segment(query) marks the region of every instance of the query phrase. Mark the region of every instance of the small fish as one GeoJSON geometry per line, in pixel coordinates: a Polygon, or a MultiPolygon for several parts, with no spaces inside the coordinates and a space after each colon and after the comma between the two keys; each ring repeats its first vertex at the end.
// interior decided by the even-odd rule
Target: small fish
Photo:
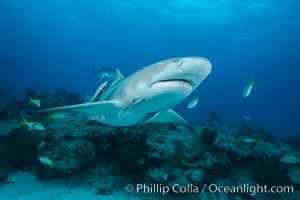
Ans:
{"type": "Polygon", "coordinates": [[[189,109],[190,109],[196,106],[199,100],[199,96],[198,95],[194,97],[190,102],[187,107],[189,109]]]}
{"type": "Polygon", "coordinates": [[[46,130],[45,128],[41,123],[37,122],[31,122],[27,121],[23,116],[22,118],[22,122],[18,125],[27,125],[30,131],[33,130],[38,130],[42,131],[46,130]]]}
{"type": "Polygon", "coordinates": [[[49,114],[48,119],[62,119],[66,117],[67,115],[61,112],[57,112],[59,113],[49,114]]]}
{"type": "Polygon", "coordinates": [[[244,115],[243,118],[244,120],[251,121],[252,119],[252,118],[246,115],[244,115]]]}
{"type": "Polygon", "coordinates": [[[218,115],[214,110],[210,110],[209,112],[211,116],[212,115],[213,117],[217,117],[218,115]]]}
{"type": "Polygon", "coordinates": [[[254,80],[252,75],[252,79],[251,82],[247,84],[244,88],[243,93],[243,97],[245,98],[249,96],[254,85],[255,85],[254,80]]]}
{"type": "Polygon", "coordinates": [[[258,140],[253,138],[245,138],[247,139],[242,139],[243,142],[248,143],[254,143],[258,142],[258,140]]]}
{"type": "Polygon", "coordinates": [[[37,159],[39,159],[41,163],[47,166],[51,167],[52,170],[54,166],[54,161],[47,157],[40,157],[37,159]]]}
{"type": "Polygon", "coordinates": [[[93,70],[93,71],[92,75],[94,76],[98,76],[100,82],[103,78],[108,78],[110,80],[113,76],[115,74],[115,70],[107,68],[103,68],[99,70],[96,71],[94,67],[93,70]]]}
{"type": "Polygon", "coordinates": [[[45,146],[46,142],[47,141],[42,141],[38,146],[38,152],[40,152],[41,148],[43,148],[45,146]]]}
{"type": "Polygon", "coordinates": [[[280,160],[282,162],[287,163],[296,164],[300,162],[300,159],[297,158],[293,156],[287,155],[283,156],[280,160]]]}
{"type": "Polygon", "coordinates": [[[106,88],[108,83],[108,81],[106,81],[99,86],[91,100],[91,102],[97,102],[99,100],[106,88]]]}
{"type": "Polygon", "coordinates": [[[163,111],[153,112],[155,113],[150,113],[146,114],[146,115],[141,121],[139,124],[139,126],[143,125],[147,123],[153,122],[158,116],[164,112],[166,111],[164,109],[163,111]]]}
{"type": "Polygon", "coordinates": [[[43,131],[47,129],[39,122],[31,122],[31,125],[29,125],[29,130],[36,130],[43,131]]]}
{"type": "Polygon", "coordinates": [[[142,98],[138,98],[136,99],[135,99],[131,102],[133,103],[131,103],[121,112],[120,116],[122,116],[125,112],[134,107],[138,105],[145,100],[142,98]]]}
{"type": "Polygon", "coordinates": [[[34,104],[38,107],[42,106],[41,105],[40,99],[33,99],[31,96],[29,102],[29,103],[33,103],[34,104]]]}

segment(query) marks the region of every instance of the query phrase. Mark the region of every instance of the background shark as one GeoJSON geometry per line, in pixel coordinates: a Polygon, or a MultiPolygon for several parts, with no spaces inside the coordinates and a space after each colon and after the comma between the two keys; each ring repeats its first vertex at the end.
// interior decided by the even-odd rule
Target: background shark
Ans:
{"type": "Polygon", "coordinates": [[[93,119],[105,124],[113,126],[128,126],[142,124],[154,121],[165,122],[173,122],[185,125],[189,125],[189,123],[171,109],[173,107],[182,101],[191,94],[204,79],[208,76],[211,71],[212,65],[207,59],[200,57],[185,57],[181,58],[175,58],[161,61],[146,67],[142,68],[126,77],[121,74],[119,70],[116,70],[112,84],[107,88],[107,82],[103,83],[98,89],[91,102],[87,103],[48,109],[40,112],[71,112],[92,115],[93,119]]]}

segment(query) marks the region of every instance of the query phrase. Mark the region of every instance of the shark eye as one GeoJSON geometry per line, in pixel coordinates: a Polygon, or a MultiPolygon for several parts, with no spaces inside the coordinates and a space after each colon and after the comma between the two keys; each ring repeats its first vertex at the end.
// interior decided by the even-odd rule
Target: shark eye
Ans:
{"type": "Polygon", "coordinates": [[[179,66],[178,65],[179,70],[184,70],[184,68],[183,61],[180,61],[179,66]]]}

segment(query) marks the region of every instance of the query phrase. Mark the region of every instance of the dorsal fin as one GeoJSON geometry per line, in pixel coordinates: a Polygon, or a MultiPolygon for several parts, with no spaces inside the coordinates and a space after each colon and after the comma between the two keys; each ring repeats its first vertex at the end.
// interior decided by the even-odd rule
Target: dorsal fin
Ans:
{"type": "Polygon", "coordinates": [[[124,75],[118,70],[120,69],[116,69],[114,75],[113,80],[111,85],[113,85],[120,80],[124,78],[124,75]]]}

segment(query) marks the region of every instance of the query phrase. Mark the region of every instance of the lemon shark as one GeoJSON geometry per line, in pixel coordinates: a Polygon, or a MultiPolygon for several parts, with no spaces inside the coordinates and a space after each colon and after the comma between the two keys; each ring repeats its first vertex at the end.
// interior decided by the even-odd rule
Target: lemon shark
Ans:
{"type": "Polygon", "coordinates": [[[71,112],[89,115],[91,119],[96,120],[102,123],[113,126],[124,126],[139,125],[154,121],[163,122],[173,122],[188,126],[190,124],[178,114],[170,109],[181,102],[192,93],[203,80],[208,76],[211,71],[212,65],[207,59],[200,57],[183,57],[181,58],[174,58],[161,61],[140,69],[126,77],[124,77],[118,69],[115,70],[113,82],[108,86],[107,81],[100,85],[91,101],[88,103],[46,109],[39,112],[71,112]]]}

